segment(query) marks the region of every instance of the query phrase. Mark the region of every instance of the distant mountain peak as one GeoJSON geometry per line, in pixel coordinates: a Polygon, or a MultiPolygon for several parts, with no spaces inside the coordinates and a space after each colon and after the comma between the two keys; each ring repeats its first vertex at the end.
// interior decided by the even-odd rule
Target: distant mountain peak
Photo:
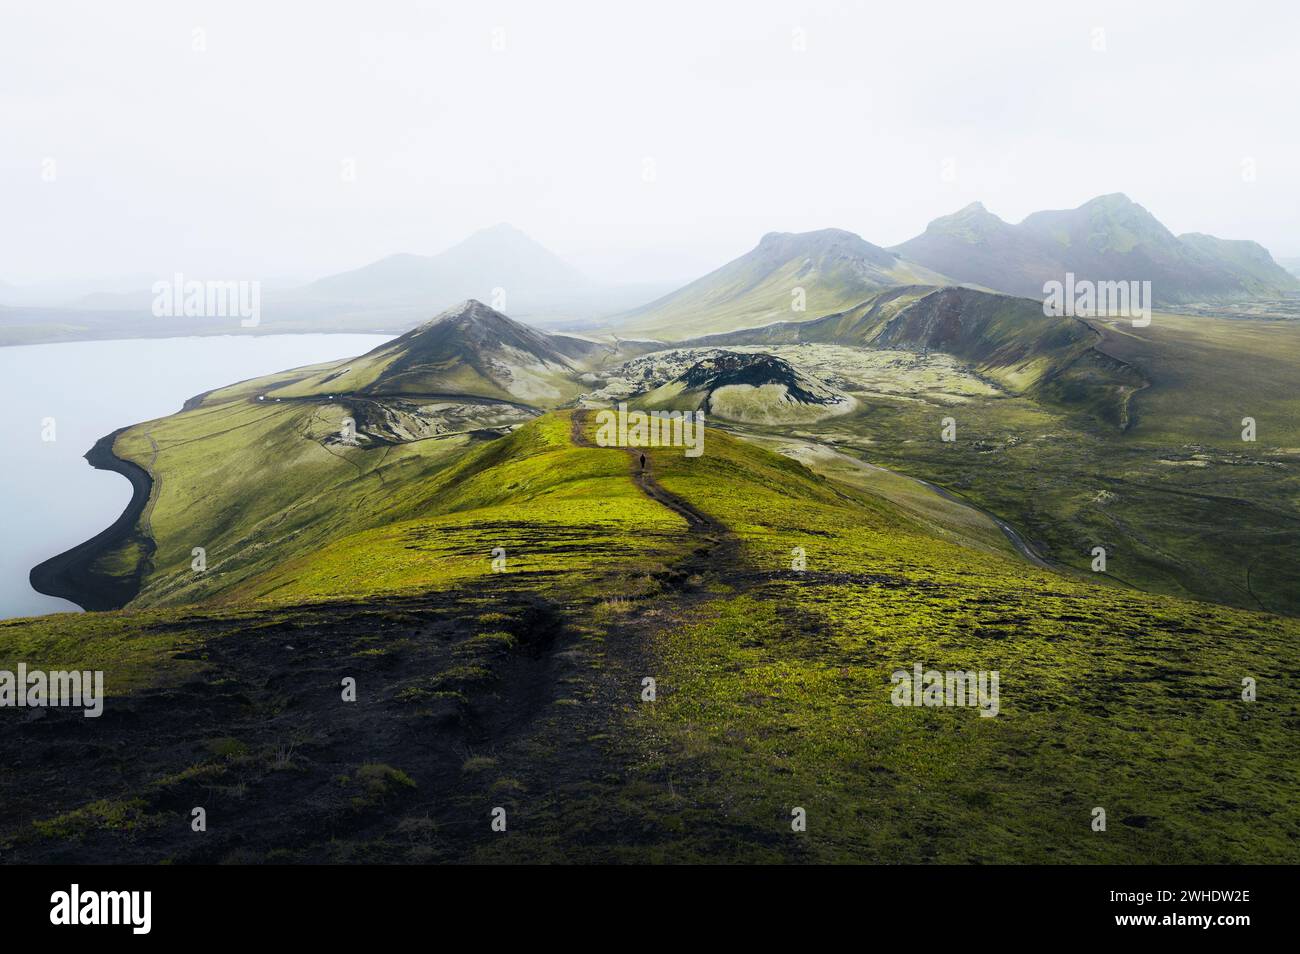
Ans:
{"type": "Polygon", "coordinates": [[[583,343],[560,336],[552,336],[517,321],[481,301],[471,297],[443,311],[421,325],[355,359],[340,363],[318,378],[303,383],[317,393],[348,390],[359,394],[416,395],[454,394],[541,405],[548,405],[576,396],[582,389],[569,358],[583,343]]]}
{"type": "Polygon", "coordinates": [[[539,243],[524,231],[507,222],[500,222],[472,232],[462,243],[489,240],[501,242],[522,243],[543,248],[539,243]]]}
{"type": "Polygon", "coordinates": [[[1112,193],[1095,198],[1082,206],[1079,210],[1103,211],[1126,221],[1140,221],[1172,238],[1172,233],[1148,210],[1122,193],[1112,193]]]}
{"type": "Polygon", "coordinates": [[[774,231],[765,234],[760,241],[760,245],[793,241],[809,242],[828,241],[864,241],[860,236],[850,231],[837,228],[830,227],[821,229],[802,232],[782,232],[774,231]]]}
{"type": "Polygon", "coordinates": [[[788,248],[801,247],[810,249],[842,247],[884,251],[853,232],[837,228],[826,228],[804,232],[770,232],[765,234],[760,241],[758,248],[788,248]]]}
{"type": "Polygon", "coordinates": [[[507,316],[476,299],[469,298],[445,310],[420,326],[416,330],[428,328],[440,323],[451,322],[471,323],[501,319],[512,322],[507,316]]]}
{"type": "Polygon", "coordinates": [[[764,235],[753,254],[767,262],[785,261],[801,256],[814,262],[853,263],[873,268],[891,268],[897,258],[896,254],[869,242],[853,232],[836,228],[827,228],[801,233],[771,232],[764,235]]]}
{"type": "Polygon", "coordinates": [[[521,235],[527,235],[522,230],[510,223],[502,221],[478,230],[476,234],[489,233],[495,233],[521,235]]]}
{"type": "Polygon", "coordinates": [[[1086,208],[1094,206],[1102,206],[1114,208],[1132,206],[1141,207],[1124,193],[1120,192],[1115,192],[1098,196],[1084,203],[1080,208],[1086,208]]]}
{"type": "Polygon", "coordinates": [[[475,232],[447,250],[429,257],[399,252],[357,269],[322,278],[306,288],[311,297],[364,304],[441,304],[474,295],[490,298],[499,287],[509,295],[513,307],[590,288],[590,282],[585,276],[515,226],[502,222],[475,232]]]}
{"type": "Polygon", "coordinates": [[[476,299],[467,299],[438,314],[396,340],[404,343],[409,349],[424,340],[437,339],[442,342],[456,341],[477,346],[487,343],[494,345],[508,345],[531,351],[535,351],[549,359],[555,358],[549,336],[517,321],[476,299]]]}
{"type": "Polygon", "coordinates": [[[1154,223],[1162,230],[1167,231],[1149,211],[1123,193],[1117,192],[1097,196],[1072,209],[1048,210],[1039,211],[1027,216],[1021,225],[1029,225],[1039,220],[1056,222],[1070,219],[1081,220],[1091,218],[1095,220],[1099,214],[1108,216],[1115,215],[1125,220],[1142,220],[1154,223]]]}
{"type": "Polygon", "coordinates": [[[1007,224],[975,203],[930,223],[924,233],[894,248],[907,259],[962,281],[1025,297],[1038,297],[1046,280],[1060,280],[1068,271],[1091,280],[1146,280],[1152,282],[1154,299],[1160,304],[1274,296],[1295,289],[1294,280],[1255,243],[1231,242],[1193,233],[1176,237],[1148,210],[1119,191],[1095,197],[1075,208],[1033,212],[1017,225],[1007,224]]]}
{"type": "Polygon", "coordinates": [[[950,283],[950,278],[902,259],[899,254],[868,242],[856,233],[835,227],[805,232],[768,232],[755,248],[682,288],[625,315],[623,329],[672,339],[765,324],[785,316],[810,317],[850,307],[878,290],[895,285],[950,283]],[[708,324],[698,322],[703,315],[708,324]]]}
{"type": "Polygon", "coordinates": [[[1001,218],[990,212],[980,201],[971,203],[952,214],[938,218],[928,224],[926,231],[930,233],[947,234],[966,234],[975,235],[1010,228],[1001,218]]]}

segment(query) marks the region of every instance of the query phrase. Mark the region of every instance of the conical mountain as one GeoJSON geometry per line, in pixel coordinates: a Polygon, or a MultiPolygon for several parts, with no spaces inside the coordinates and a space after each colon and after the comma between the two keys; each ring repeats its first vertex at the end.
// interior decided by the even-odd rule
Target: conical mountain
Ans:
{"type": "Polygon", "coordinates": [[[475,396],[541,406],[565,400],[582,391],[571,356],[589,344],[578,339],[549,335],[514,320],[479,301],[470,299],[450,308],[429,321],[355,359],[337,362],[276,393],[288,397],[337,393],[396,396],[475,396]]]}
{"type": "Polygon", "coordinates": [[[429,256],[396,253],[359,268],[322,278],[301,290],[302,297],[362,304],[391,304],[399,302],[419,302],[436,308],[466,298],[492,296],[493,289],[500,288],[515,302],[583,289],[592,283],[566,262],[515,227],[504,223],[478,231],[445,252],[429,256]]]}

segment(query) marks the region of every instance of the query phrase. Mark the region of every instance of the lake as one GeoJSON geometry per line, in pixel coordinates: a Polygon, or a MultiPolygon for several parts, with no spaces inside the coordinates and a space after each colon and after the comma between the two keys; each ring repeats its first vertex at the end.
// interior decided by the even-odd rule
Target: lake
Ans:
{"type": "Polygon", "coordinates": [[[79,610],[73,603],[35,593],[27,579],[32,566],[100,532],[115,520],[131,497],[130,483],[121,475],[93,469],[82,457],[98,439],[117,428],[177,412],[185,400],[201,392],[246,379],[290,368],[359,355],[390,339],[390,335],[308,334],[301,335],[227,336],[80,342],[0,348],[0,439],[5,450],[0,476],[0,496],[7,512],[0,540],[0,618],[79,610]]]}

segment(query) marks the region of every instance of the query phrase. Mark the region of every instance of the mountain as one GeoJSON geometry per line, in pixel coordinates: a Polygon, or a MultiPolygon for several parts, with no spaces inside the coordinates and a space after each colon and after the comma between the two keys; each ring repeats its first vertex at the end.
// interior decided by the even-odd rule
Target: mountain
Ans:
{"type": "MultiPolygon", "coordinates": [[[[609,316],[663,294],[672,286],[661,281],[613,284],[595,283],[513,226],[502,224],[476,233],[454,247],[434,256],[399,254],[304,285],[284,277],[241,276],[239,280],[258,281],[260,292],[260,322],[249,329],[228,318],[186,318],[185,335],[330,333],[401,333],[416,327],[428,314],[468,298],[487,299],[538,326],[572,328],[596,326],[609,316]]],[[[159,321],[152,315],[153,283],[172,274],[47,283],[24,286],[0,286],[0,346],[51,341],[163,337],[178,333],[172,323],[159,321]]],[[[219,279],[223,276],[191,274],[190,279],[219,279]]]]}
{"type": "Polygon", "coordinates": [[[884,287],[915,283],[950,284],[944,276],[902,258],[899,254],[872,244],[853,233],[836,228],[804,233],[768,233],[755,249],[670,294],[616,318],[619,334],[644,334],[675,340],[702,333],[720,332],[762,324],[781,318],[815,317],[859,302],[884,287]],[[806,295],[804,312],[793,312],[793,295],[801,287],[806,295]]]}
{"type": "Polygon", "coordinates": [[[845,413],[856,407],[856,400],[814,377],[797,369],[781,358],[769,354],[720,351],[698,361],[675,379],[637,398],[635,405],[649,409],[703,410],[711,416],[748,423],[774,424],[810,421],[845,413]]]}
{"type": "Polygon", "coordinates": [[[1147,383],[1138,370],[1097,350],[1099,334],[1078,318],[1045,315],[1041,302],[962,287],[911,286],[889,289],[852,308],[807,322],[786,322],[688,341],[687,346],[781,345],[815,343],[880,349],[947,353],[967,363],[979,373],[1011,393],[1030,393],[1082,408],[1123,429],[1129,425],[1128,398],[1147,383]]]}
{"type": "Polygon", "coordinates": [[[942,351],[969,362],[1009,387],[1033,382],[1045,371],[1044,357],[1071,353],[1092,344],[1098,336],[1085,322],[1071,317],[1045,315],[1038,301],[958,287],[905,286],[884,291],[849,309],[806,322],[787,322],[720,335],[713,335],[689,341],[688,346],[764,345],[816,343],[892,349],[942,351]]]}
{"type": "Polygon", "coordinates": [[[1290,271],[1274,259],[1263,246],[1251,240],[1227,240],[1201,233],[1186,233],[1178,237],[1180,242],[1233,272],[1240,282],[1250,290],[1252,297],[1275,297],[1280,292],[1300,290],[1300,283],[1290,271]]]}
{"type": "Polygon", "coordinates": [[[604,347],[578,338],[547,334],[520,323],[472,298],[456,305],[414,329],[361,356],[328,365],[274,393],[284,398],[337,393],[378,396],[415,395],[459,395],[543,405],[554,404],[581,392],[576,362],[604,347]]]}
{"type": "MultiPolygon", "coordinates": [[[[1021,222],[1021,228],[1040,236],[1046,248],[1054,248],[1066,270],[1075,272],[1076,278],[1150,280],[1155,300],[1166,303],[1249,297],[1257,293],[1258,283],[1234,268],[1232,264],[1177,238],[1145,209],[1120,193],[1097,198],[1073,210],[1036,212],[1021,222]]],[[[1281,281],[1288,283],[1284,272],[1281,281]]]]}
{"type": "Polygon", "coordinates": [[[896,251],[906,257],[926,264],[960,281],[972,282],[1012,294],[1041,296],[1044,276],[1056,276],[1060,270],[1059,258],[1035,235],[1007,223],[976,202],[955,213],[932,221],[923,234],[896,247],[896,251]]]}
{"type": "Polygon", "coordinates": [[[0,291],[5,305],[38,308],[85,308],[91,310],[112,310],[114,297],[135,295],[134,302],[138,305],[142,300],[146,309],[150,300],[149,288],[156,278],[145,273],[102,278],[70,278],[58,280],[48,279],[18,285],[0,282],[0,291]]]}
{"type": "Polygon", "coordinates": [[[1291,257],[1278,259],[1278,263],[1290,273],[1300,279],[1300,258],[1291,257]]]}
{"type": "Polygon", "coordinates": [[[125,518],[91,542],[46,561],[31,572],[39,592],[70,594],[100,610],[137,598],[183,601],[233,585],[244,574],[261,572],[287,556],[315,546],[344,526],[362,527],[378,513],[401,508],[384,484],[394,467],[405,481],[440,467],[467,448],[510,431],[539,414],[538,406],[559,404],[584,391],[578,367],[608,350],[606,345],[534,330],[472,299],[446,311],[409,332],[355,358],[292,369],[205,392],[188,400],[180,413],[105,437],[88,457],[95,466],[126,473],[138,491],[125,518]],[[221,579],[172,572],[187,536],[226,541],[221,579]],[[184,527],[176,537],[154,538],[134,524],[148,496],[151,527],[184,527]],[[338,503],[339,494],[349,495],[346,507],[338,503]],[[199,486],[213,493],[194,496],[199,486]]]}
{"type": "Polygon", "coordinates": [[[1168,306],[1189,302],[1277,296],[1300,288],[1300,283],[1274,262],[1266,250],[1252,242],[1233,242],[1196,234],[1175,236],[1146,209],[1119,193],[1098,197],[1074,209],[1035,212],[1017,225],[1008,224],[977,203],[931,222],[924,233],[893,248],[900,255],[965,282],[978,284],[1010,294],[1041,299],[1045,281],[1062,280],[1067,271],[1087,280],[1150,280],[1155,303],[1168,306]]]}
{"type": "Polygon", "coordinates": [[[320,279],[301,289],[299,297],[354,304],[416,302],[437,307],[468,298],[491,298],[495,289],[502,289],[512,311],[527,301],[531,306],[564,295],[588,290],[592,284],[585,276],[518,229],[503,223],[477,232],[451,248],[434,256],[394,254],[362,267],[320,279]]]}

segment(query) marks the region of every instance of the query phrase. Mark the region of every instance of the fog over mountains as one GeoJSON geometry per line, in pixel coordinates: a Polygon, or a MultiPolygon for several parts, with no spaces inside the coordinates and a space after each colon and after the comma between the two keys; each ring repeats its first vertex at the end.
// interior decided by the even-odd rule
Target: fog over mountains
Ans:
{"type": "MultiPolygon", "coordinates": [[[[1300,293],[1300,279],[1252,240],[1224,240],[1201,232],[1176,236],[1141,205],[1118,193],[1098,197],[1074,209],[1039,211],[1012,225],[976,202],[930,223],[920,235],[887,249],[844,229],[767,233],[751,251],[674,290],[653,283],[614,285],[597,282],[520,230],[505,222],[479,231],[434,256],[399,253],[306,283],[264,281],[262,320],[254,332],[405,332],[456,302],[471,298],[489,302],[515,318],[541,325],[670,340],[763,325],[782,320],[807,320],[850,308],[888,287],[965,285],[1032,299],[1042,298],[1044,283],[1073,272],[1077,279],[1151,281],[1155,305],[1166,307],[1280,298],[1300,293]]],[[[0,284],[0,344],[75,339],[232,333],[229,321],[202,318],[179,324],[152,316],[152,281],[138,276],[109,281],[23,288],[0,284]]]]}
{"type": "Polygon", "coordinates": [[[579,297],[595,288],[595,283],[514,226],[504,223],[477,232],[444,252],[429,256],[398,253],[346,272],[326,276],[296,291],[305,298],[363,304],[368,302],[427,301],[434,305],[475,297],[486,299],[499,287],[508,297],[543,301],[579,297]]]}
{"type": "Polygon", "coordinates": [[[1156,303],[1165,304],[1276,296],[1300,289],[1300,283],[1255,242],[1225,240],[1197,233],[1176,236],[1143,207],[1118,193],[1096,198],[1074,209],[1035,212],[1016,225],[1008,224],[978,202],[930,223],[922,234],[893,248],[897,253],[962,281],[1025,297],[1041,297],[1043,282],[1060,279],[1067,270],[1083,280],[1150,280],[1156,303]]]}
{"type": "Polygon", "coordinates": [[[1031,299],[1042,299],[1044,282],[1062,280],[1068,271],[1085,280],[1149,280],[1158,305],[1280,297],[1300,291],[1300,282],[1255,242],[1225,240],[1202,234],[1175,236],[1144,208],[1121,194],[1101,196],[1073,210],[1037,212],[1012,226],[976,203],[932,222],[922,234],[890,249],[881,248],[848,231],[830,229],[796,234],[771,232],[750,252],[662,298],[615,319],[621,331],[673,338],[729,331],[784,320],[806,320],[849,308],[884,288],[905,285],[967,285],[1031,299]],[[802,309],[791,299],[795,289],[803,291],[802,309]]]}

